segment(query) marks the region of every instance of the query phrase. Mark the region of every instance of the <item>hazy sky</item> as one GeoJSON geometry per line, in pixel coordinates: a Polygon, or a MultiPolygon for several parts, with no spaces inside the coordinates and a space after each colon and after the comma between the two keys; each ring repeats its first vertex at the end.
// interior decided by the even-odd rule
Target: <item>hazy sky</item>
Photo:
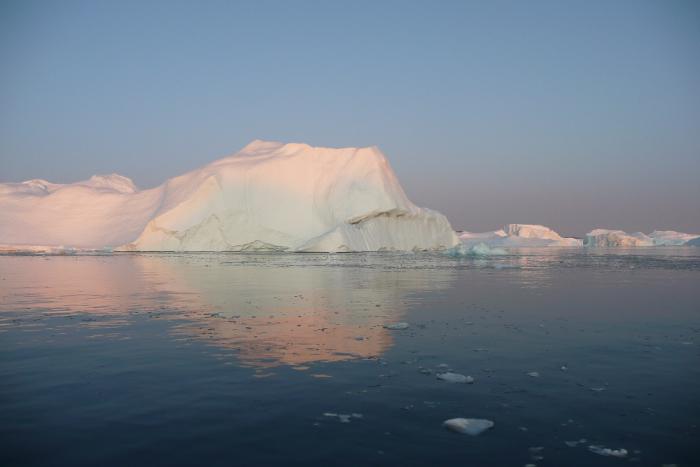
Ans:
{"type": "Polygon", "coordinates": [[[445,212],[456,229],[490,230],[509,222],[545,223],[567,234],[581,235],[595,226],[648,231],[659,227],[700,233],[700,2],[670,0],[461,2],[355,1],[202,1],[5,1],[0,2],[0,182],[40,178],[61,182],[78,181],[96,173],[119,173],[130,177],[141,187],[152,187],[171,177],[232,153],[255,138],[333,146],[377,145],[387,154],[411,200],[445,212]]]}

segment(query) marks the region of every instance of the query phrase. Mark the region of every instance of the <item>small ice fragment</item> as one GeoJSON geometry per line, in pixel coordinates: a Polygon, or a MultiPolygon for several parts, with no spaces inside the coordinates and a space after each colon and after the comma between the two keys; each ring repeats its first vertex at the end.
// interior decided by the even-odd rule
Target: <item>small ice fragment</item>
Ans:
{"type": "Polygon", "coordinates": [[[540,376],[539,372],[535,371],[531,371],[533,372],[528,372],[527,375],[531,377],[538,377],[540,376]]]}
{"type": "Polygon", "coordinates": [[[589,445],[588,447],[589,451],[604,456],[610,456],[614,457],[623,458],[628,455],[628,451],[622,448],[618,449],[612,449],[599,445],[589,445]]]}
{"type": "Polygon", "coordinates": [[[339,414],[338,417],[341,423],[350,423],[350,420],[351,416],[347,414],[339,414]]]}
{"type": "Polygon", "coordinates": [[[602,387],[592,387],[589,389],[595,392],[600,392],[605,391],[606,388],[602,387]]]}
{"type": "Polygon", "coordinates": [[[568,367],[565,365],[564,365],[560,367],[560,370],[563,371],[568,371],[568,367]]]}
{"type": "Polygon", "coordinates": [[[584,444],[588,441],[587,440],[582,438],[582,439],[577,440],[573,441],[565,441],[565,444],[570,447],[576,447],[580,444],[584,444]]]}
{"type": "Polygon", "coordinates": [[[384,325],[384,328],[391,330],[404,330],[408,328],[409,324],[405,322],[399,322],[397,323],[393,323],[384,325]]]}
{"type": "Polygon", "coordinates": [[[450,366],[444,363],[442,363],[436,366],[439,368],[447,368],[450,366]]]}
{"type": "Polygon", "coordinates": [[[464,383],[471,384],[474,382],[474,378],[470,376],[466,376],[461,374],[449,372],[444,372],[446,373],[441,373],[437,374],[437,378],[444,381],[451,383],[464,383]]]}
{"type": "Polygon", "coordinates": [[[357,413],[352,413],[351,416],[352,418],[361,419],[363,418],[363,414],[357,413]]]}
{"type": "Polygon", "coordinates": [[[462,418],[455,418],[451,419],[447,419],[442,425],[451,430],[461,434],[466,434],[472,436],[478,435],[494,426],[494,422],[489,420],[484,419],[462,418]]]}
{"type": "Polygon", "coordinates": [[[323,416],[328,417],[337,417],[338,415],[337,413],[325,412],[323,415],[323,416]]]}

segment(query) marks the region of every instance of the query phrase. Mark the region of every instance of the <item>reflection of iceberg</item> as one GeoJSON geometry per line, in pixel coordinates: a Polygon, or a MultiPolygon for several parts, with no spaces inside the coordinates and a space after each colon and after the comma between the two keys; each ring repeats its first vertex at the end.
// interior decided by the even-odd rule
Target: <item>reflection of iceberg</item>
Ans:
{"type": "Polygon", "coordinates": [[[23,289],[22,294],[0,288],[1,309],[18,309],[26,307],[44,310],[43,315],[99,315],[102,319],[86,322],[87,326],[123,325],[131,322],[135,314],[149,313],[171,321],[169,329],[180,338],[200,340],[206,344],[233,351],[242,362],[255,366],[294,365],[316,361],[334,361],[381,355],[392,343],[392,332],[383,328],[384,323],[400,321],[409,308],[415,292],[444,289],[451,280],[453,272],[446,270],[396,268],[402,262],[401,255],[232,255],[211,254],[207,255],[134,255],[57,257],[4,257],[0,273],[13,273],[13,282],[23,289]]]}

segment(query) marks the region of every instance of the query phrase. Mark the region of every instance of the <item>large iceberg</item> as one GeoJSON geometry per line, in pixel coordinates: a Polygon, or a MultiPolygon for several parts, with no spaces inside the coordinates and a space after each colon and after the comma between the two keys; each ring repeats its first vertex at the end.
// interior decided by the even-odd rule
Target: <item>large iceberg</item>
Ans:
{"type": "Polygon", "coordinates": [[[523,224],[507,224],[501,229],[494,231],[482,233],[460,232],[459,237],[462,243],[467,246],[473,246],[482,243],[491,247],[533,247],[556,246],[581,246],[583,242],[579,239],[563,237],[553,230],[547,227],[541,225],[523,224]]]}
{"type": "Polygon", "coordinates": [[[64,185],[37,180],[20,183],[0,184],[0,245],[63,245],[79,248],[117,247],[128,251],[297,251],[318,252],[445,249],[457,245],[459,240],[445,216],[435,211],[418,207],[409,201],[384,155],[377,147],[335,149],[255,140],[236,154],[170,180],[151,190],[138,190],[128,178],[117,175],[96,176],[87,181],[64,185]]]}

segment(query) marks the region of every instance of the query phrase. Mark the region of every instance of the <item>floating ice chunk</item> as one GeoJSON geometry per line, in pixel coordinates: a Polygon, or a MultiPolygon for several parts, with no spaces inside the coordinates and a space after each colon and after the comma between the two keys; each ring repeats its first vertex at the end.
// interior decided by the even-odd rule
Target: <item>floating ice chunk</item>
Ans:
{"type": "Polygon", "coordinates": [[[350,421],[351,416],[347,414],[339,414],[338,417],[341,423],[350,423],[351,419],[350,421]]]}
{"type": "Polygon", "coordinates": [[[494,422],[486,419],[462,418],[452,418],[454,419],[449,419],[443,422],[443,426],[455,432],[472,436],[478,435],[494,426],[494,422]]]}
{"type": "Polygon", "coordinates": [[[481,242],[470,247],[463,244],[460,244],[446,250],[446,255],[453,257],[481,257],[499,255],[506,255],[507,251],[501,248],[493,247],[488,246],[486,243],[481,242]]]}
{"type": "Polygon", "coordinates": [[[586,439],[582,438],[582,439],[571,441],[565,441],[565,444],[570,447],[576,447],[580,444],[584,444],[588,441],[586,439]]]}
{"type": "Polygon", "coordinates": [[[604,456],[608,456],[622,458],[627,457],[628,451],[622,448],[618,449],[612,449],[599,445],[589,445],[588,448],[591,452],[604,456]]]}
{"type": "Polygon", "coordinates": [[[408,328],[409,328],[409,324],[405,322],[400,322],[396,323],[393,323],[384,325],[384,328],[391,330],[404,330],[408,328]]]}
{"type": "Polygon", "coordinates": [[[531,377],[539,377],[540,375],[540,373],[536,371],[532,371],[527,373],[527,375],[531,377]]]}
{"type": "Polygon", "coordinates": [[[441,373],[437,374],[437,378],[444,381],[451,383],[464,383],[471,384],[475,381],[473,377],[451,372],[441,373]]]}

